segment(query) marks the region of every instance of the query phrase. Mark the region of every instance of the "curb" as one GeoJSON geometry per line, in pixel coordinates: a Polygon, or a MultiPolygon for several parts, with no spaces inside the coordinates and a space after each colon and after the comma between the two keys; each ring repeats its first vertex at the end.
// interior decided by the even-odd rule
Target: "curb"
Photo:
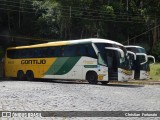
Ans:
{"type": "MultiPolygon", "coordinates": [[[[125,85],[123,84],[130,85],[160,85],[160,80],[158,81],[142,80],[131,80],[129,81],[122,82],[114,81],[110,81],[109,84],[112,83],[110,84],[114,84],[125,85]]],[[[0,81],[6,80],[10,80],[7,78],[0,77],[0,81]]],[[[79,83],[86,83],[83,81],[79,81],[79,83]]]]}
{"type": "Polygon", "coordinates": [[[142,81],[134,80],[134,81],[120,82],[112,81],[109,83],[120,84],[127,84],[140,85],[160,85],[160,81],[142,81]]]}

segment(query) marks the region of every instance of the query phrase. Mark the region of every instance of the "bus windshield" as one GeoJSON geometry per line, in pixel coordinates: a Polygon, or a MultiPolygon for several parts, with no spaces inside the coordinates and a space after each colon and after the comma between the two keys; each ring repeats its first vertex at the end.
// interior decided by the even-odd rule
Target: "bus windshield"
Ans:
{"type": "Polygon", "coordinates": [[[127,48],[126,46],[126,49],[135,53],[146,53],[145,49],[140,47],[129,47],[127,48]]]}
{"type": "Polygon", "coordinates": [[[130,69],[130,64],[126,54],[127,54],[127,49],[126,51],[125,47],[118,45],[106,43],[97,43],[94,45],[96,45],[99,51],[103,57],[105,62],[106,62],[109,68],[117,68],[115,67],[126,69],[130,69]],[[120,53],[116,51],[110,50],[106,50],[105,47],[112,47],[121,49],[124,53],[125,54],[124,58],[122,58],[120,57],[120,53]]]}

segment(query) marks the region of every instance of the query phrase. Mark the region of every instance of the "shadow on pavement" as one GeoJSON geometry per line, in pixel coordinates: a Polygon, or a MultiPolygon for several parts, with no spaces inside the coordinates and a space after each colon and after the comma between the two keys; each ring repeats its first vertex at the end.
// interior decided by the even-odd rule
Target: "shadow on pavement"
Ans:
{"type": "Polygon", "coordinates": [[[133,88],[144,87],[144,85],[135,85],[122,83],[118,84],[120,83],[116,84],[109,83],[109,84],[103,86],[117,87],[127,87],[125,88],[129,87],[127,88],[133,88]]]}
{"type": "MultiPolygon", "coordinates": [[[[50,79],[35,79],[34,81],[30,81],[24,80],[26,82],[40,82],[53,83],[68,84],[84,84],[93,85],[95,84],[90,84],[86,81],[78,80],[64,80],[50,79]]],[[[131,88],[144,87],[144,85],[140,85],[130,84],[126,84],[122,82],[120,83],[109,83],[105,85],[104,85],[100,83],[96,84],[97,85],[109,87],[123,87],[128,88],[126,87],[131,88]]],[[[6,81],[10,81],[14,82],[21,81],[13,78],[11,79],[6,79],[0,78],[0,82],[6,81]]]]}

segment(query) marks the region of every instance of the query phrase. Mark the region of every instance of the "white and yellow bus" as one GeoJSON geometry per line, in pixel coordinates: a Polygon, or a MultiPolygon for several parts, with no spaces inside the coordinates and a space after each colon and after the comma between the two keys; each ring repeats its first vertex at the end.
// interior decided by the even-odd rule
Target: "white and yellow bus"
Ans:
{"type": "Polygon", "coordinates": [[[5,77],[16,77],[21,80],[25,79],[29,80],[33,80],[34,78],[55,79],[72,79],[87,80],[90,84],[95,84],[98,82],[105,84],[112,80],[122,81],[126,81],[133,78],[133,72],[131,69],[127,55],[127,51],[123,45],[119,43],[110,40],[94,38],[88,39],[74,40],[68,41],[52,42],[41,44],[27,46],[11,47],[6,50],[5,61],[5,77]]]}
{"type": "Polygon", "coordinates": [[[149,79],[150,77],[149,73],[150,71],[150,65],[154,64],[155,63],[155,59],[154,56],[148,55],[147,55],[146,51],[143,47],[139,46],[127,45],[129,46],[125,46],[127,50],[127,51],[131,51],[131,52],[135,53],[136,57],[137,58],[133,61],[132,70],[134,70],[134,79],[142,80],[145,79],[149,79]]]}

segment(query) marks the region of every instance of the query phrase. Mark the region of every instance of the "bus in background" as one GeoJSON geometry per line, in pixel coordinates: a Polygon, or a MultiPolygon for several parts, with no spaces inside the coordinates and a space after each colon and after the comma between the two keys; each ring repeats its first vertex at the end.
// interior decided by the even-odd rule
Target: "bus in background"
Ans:
{"type": "Polygon", "coordinates": [[[148,79],[150,78],[149,73],[150,69],[150,65],[155,63],[155,59],[154,56],[148,55],[147,55],[146,51],[143,47],[139,46],[133,46],[129,45],[131,46],[125,46],[125,47],[127,50],[128,51],[134,52],[136,55],[136,60],[133,61],[132,69],[133,69],[135,74],[134,75],[134,79],[138,79],[142,80],[144,79],[148,79]]]}
{"type": "Polygon", "coordinates": [[[5,77],[15,77],[22,81],[24,79],[29,80],[33,80],[34,78],[55,79],[72,79],[87,80],[91,84],[97,84],[97,82],[101,82],[103,84],[107,84],[111,80],[123,81],[127,81],[132,78],[133,74],[127,55],[127,51],[125,47],[121,44],[110,40],[94,38],[88,39],[74,40],[68,41],[52,42],[41,44],[27,46],[11,47],[6,50],[5,59],[5,77]]]}

